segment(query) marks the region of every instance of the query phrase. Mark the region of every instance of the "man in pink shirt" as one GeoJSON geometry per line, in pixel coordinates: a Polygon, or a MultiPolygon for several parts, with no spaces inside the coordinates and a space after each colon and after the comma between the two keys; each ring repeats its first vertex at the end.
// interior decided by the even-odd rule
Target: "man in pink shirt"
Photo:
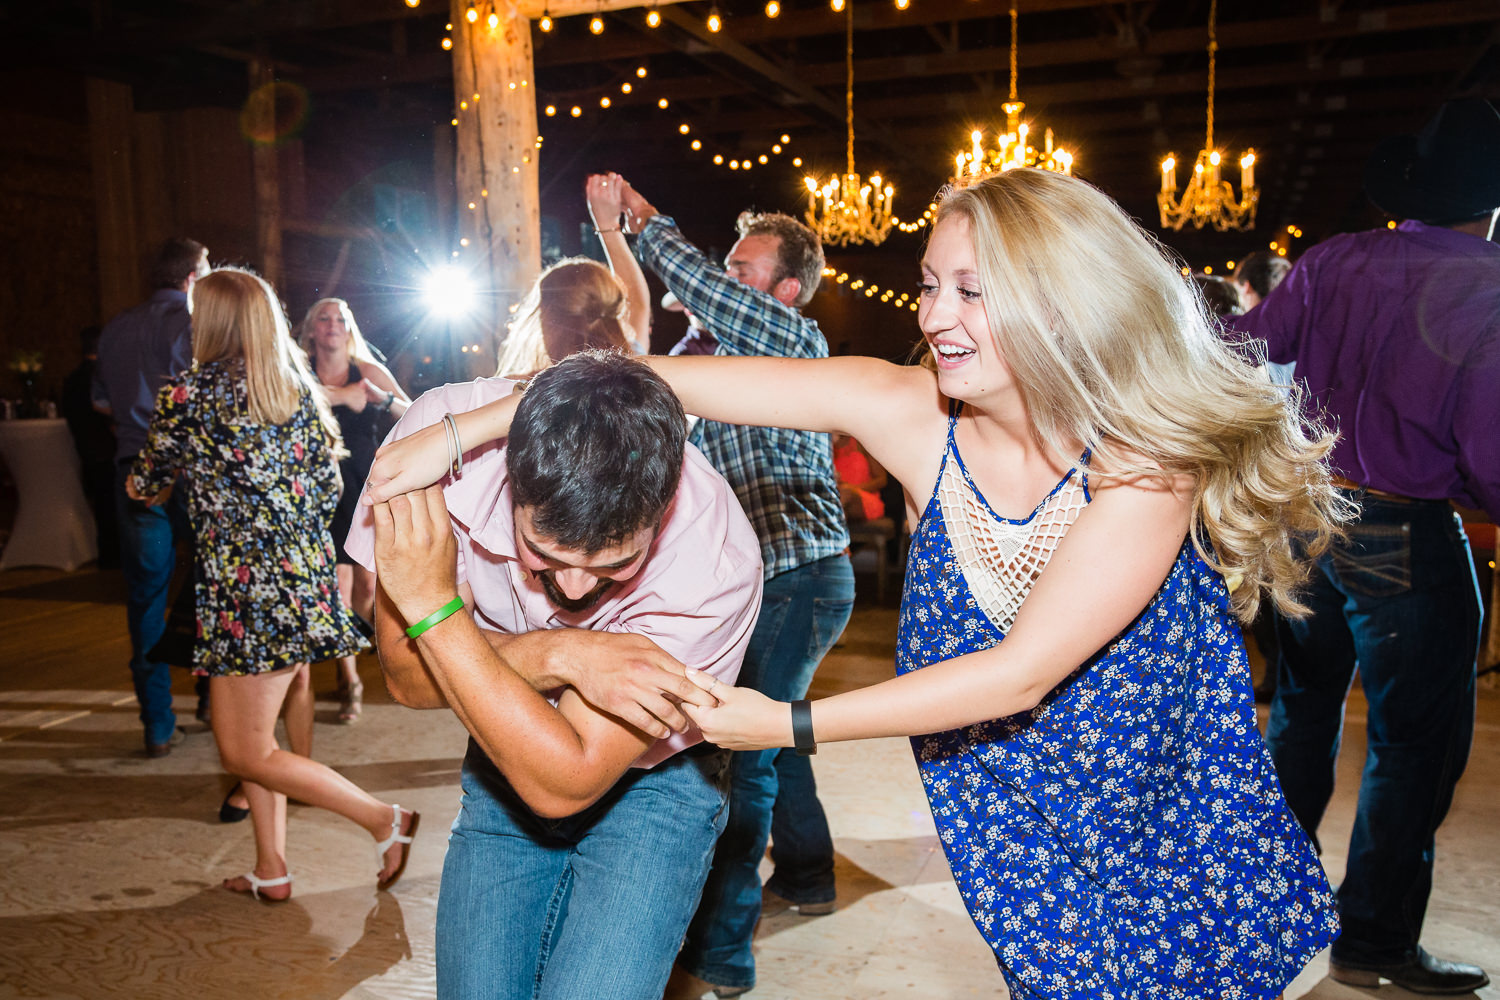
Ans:
{"type": "MultiPolygon", "coordinates": [[[[345,545],[356,560],[377,571],[377,639],[388,686],[397,700],[414,708],[450,707],[472,734],[462,774],[463,795],[444,866],[436,925],[439,997],[659,998],[703,884],[726,813],[727,756],[690,729],[676,702],[700,699],[681,672],[684,663],[733,684],[759,611],[762,578],[758,540],[728,485],[685,440],[686,423],[676,397],[648,367],[619,355],[591,352],[566,359],[531,379],[508,440],[464,455],[461,473],[435,486],[363,510],[345,545]]],[[[512,392],[515,382],[485,379],[430,391],[415,402],[391,434],[395,439],[512,392]]]]}

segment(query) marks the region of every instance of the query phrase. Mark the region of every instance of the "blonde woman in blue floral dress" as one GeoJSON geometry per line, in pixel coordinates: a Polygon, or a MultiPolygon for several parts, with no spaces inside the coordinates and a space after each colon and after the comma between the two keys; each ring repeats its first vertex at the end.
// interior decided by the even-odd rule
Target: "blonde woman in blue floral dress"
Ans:
{"type": "Polygon", "coordinates": [[[291,898],[291,879],[284,856],[287,796],[339,813],[365,828],[376,842],[378,886],[389,887],[404,869],[418,814],[378,800],[323,764],[279,748],[274,734],[278,713],[295,678],[305,680],[308,663],[356,652],[363,642],[339,596],[327,521],[339,494],[338,427],[290,337],[285,318],[270,285],[247,271],[224,267],[197,281],[191,295],[194,365],[161,389],[147,442],[134,467],[128,490],[134,498],[162,502],[179,472],[185,474],[197,546],[195,572],[198,631],[194,668],[211,676],[214,733],[225,769],[241,778],[255,831],[256,861],[249,873],[224,881],[224,887],[272,903],[291,898]]]}
{"type": "MultiPolygon", "coordinates": [[[[1199,298],[1153,242],[1110,199],[1079,179],[1024,168],[979,180],[944,197],[922,263],[918,320],[930,354],[921,368],[865,359],[650,358],[693,412],[709,419],[852,434],[905,486],[914,532],[900,619],[895,679],[791,708],[746,689],[727,689],[688,671],[721,702],[713,709],[684,708],[712,742],[738,750],[909,735],[957,887],[1014,997],[1071,1000],[1258,1000],[1275,996],[1338,932],[1325,872],[1285,802],[1259,734],[1239,622],[1250,619],[1264,596],[1290,615],[1307,568],[1292,557],[1292,536],[1317,552],[1346,516],[1323,463],[1332,437],[1302,425],[1295,402],[1218,339],[1199,298]]],[[[372,501],[440,477],[447,458],[440,432],[383,448],[372,471],[372,501]]],[[[459,416],[465,446],[505,434],[513,402],[459,416]]],[[[624,206],[636,224],[655,211],[632,190],[624,206]]]]}

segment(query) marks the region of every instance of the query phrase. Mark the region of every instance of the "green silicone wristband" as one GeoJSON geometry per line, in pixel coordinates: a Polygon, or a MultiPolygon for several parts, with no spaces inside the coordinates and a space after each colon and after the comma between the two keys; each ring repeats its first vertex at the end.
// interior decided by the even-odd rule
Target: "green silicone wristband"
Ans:
{"type": "Polygon", "coordinates": [[[462,597],[456,595],[450,601],[433,613],[405,629],[406,634],[413,639],[417,638],[437,624],[441,622],[463,608],[464,604],[462,597]]]}

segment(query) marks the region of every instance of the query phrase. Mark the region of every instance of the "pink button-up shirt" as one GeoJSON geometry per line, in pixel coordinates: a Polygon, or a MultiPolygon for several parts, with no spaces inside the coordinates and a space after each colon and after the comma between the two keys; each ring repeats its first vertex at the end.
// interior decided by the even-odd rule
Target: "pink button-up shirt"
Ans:
{"type": "MultiPolygon", "coordinates": [[[[680,485],[639,571],[586,611],[569,614],[551,603],[537,579],[519,560],[503,441],[466,452],[461,478],[443,480],[445,498],[458,542],[457,580],[468,583],[474,595],[476,621],[481,627],[509,634],[564,627],[644,635],[682,662],[731,683],[736,680],[761,604],[762,578],[759,542],[729,485],[691,445],[687,447],[680,485]]],[[[491,377],[430,390],[413,403],[387,439],[398,439],[441,420],[444,412],[463,412],[511,394],[514,382],[491,377]]],[[[350,556],[373,572],[374,535],[371,509],[361,506],[345,543],[350,556]]],[[[657,741],[634,764],[647,768],[702,740],[700,732],[695,729],[657,741]]]]}

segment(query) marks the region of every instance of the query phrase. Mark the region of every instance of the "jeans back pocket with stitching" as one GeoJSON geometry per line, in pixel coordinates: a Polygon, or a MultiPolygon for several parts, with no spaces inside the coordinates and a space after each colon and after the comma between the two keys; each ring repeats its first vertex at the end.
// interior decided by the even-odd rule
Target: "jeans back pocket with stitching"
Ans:
{"type": "Polygon", "coordinates": [[[1388,525],[1356,524],[1348,526],[1348,541],[1334,544],[1332,558],[1339,581],[1349,592],[1372,597],[1389,597],[1411,590],[1411,564],[1410,523],[1388,525]]]}

